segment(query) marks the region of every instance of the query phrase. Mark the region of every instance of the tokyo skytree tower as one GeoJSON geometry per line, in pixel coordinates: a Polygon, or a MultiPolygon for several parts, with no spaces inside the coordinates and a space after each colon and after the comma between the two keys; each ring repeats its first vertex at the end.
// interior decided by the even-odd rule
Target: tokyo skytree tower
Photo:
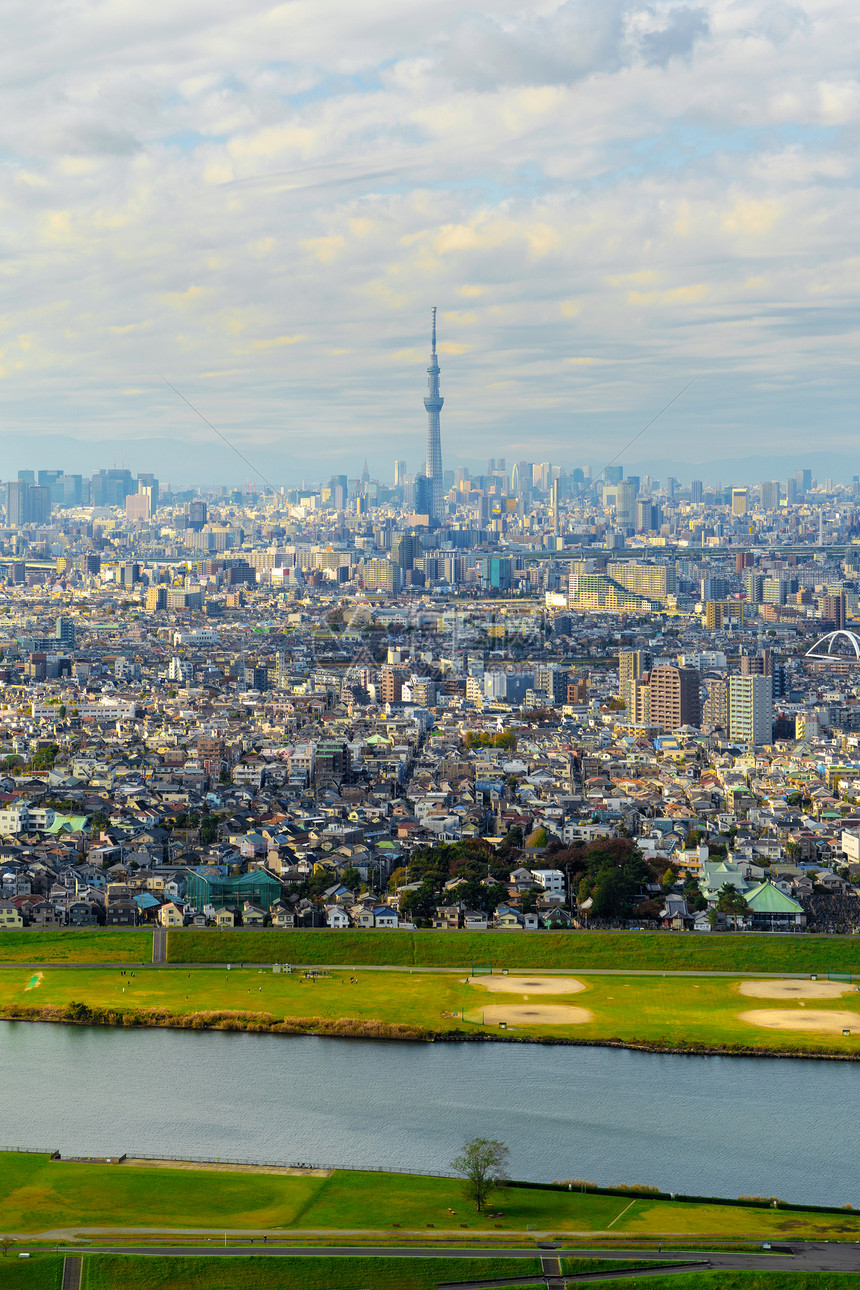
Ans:
{"type": "Polygon", "coordinates": [[[439,392],[439,368],[436,349],[436,307],[432,307],[432,331],[430,364],[428,368],[428,395],[424,399],[424,405],[428,415],[426,467],[426,475],[431,480],[432,506],[432,516],[436,519],[441,518],[443,509],[443,481],[440,426],[440,412],[444,401],[439,392]]]}

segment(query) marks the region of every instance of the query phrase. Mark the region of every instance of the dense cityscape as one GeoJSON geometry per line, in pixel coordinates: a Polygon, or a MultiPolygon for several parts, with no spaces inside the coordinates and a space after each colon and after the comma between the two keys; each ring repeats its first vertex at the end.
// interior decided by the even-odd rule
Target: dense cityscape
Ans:
{"type": "Polygon", "coordinates": [[[631,476],[614,463],[594,479],[586,468],[490,459],[483,475],[442,469],[435,309],[429,371],[427,460],[414,474],[398,459],[386,481],[345,474],[301,489],[170,490],[150,474],[111,468],[87,478],[53,469],[24,470],[6,486],[6,527],[2,534],[2,890],[2,926],[227,926],[521,929],[646,925],[675,929],[855,930],[860,924],[860,702],[851,622],[860,612],[859,486],[815,481],[809,470],[756,487],[631,476]]]}

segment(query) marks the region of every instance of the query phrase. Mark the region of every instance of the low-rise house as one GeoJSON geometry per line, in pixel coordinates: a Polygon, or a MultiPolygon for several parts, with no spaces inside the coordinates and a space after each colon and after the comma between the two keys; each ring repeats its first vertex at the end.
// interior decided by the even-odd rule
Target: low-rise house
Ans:
{"type": "Polygon", "coordinates": [[[185,922],[183,910],[177,904],[172,901],[168,901],[159,907],[156,917],[160,926],[168,928],[183,927],[185,922]]]}

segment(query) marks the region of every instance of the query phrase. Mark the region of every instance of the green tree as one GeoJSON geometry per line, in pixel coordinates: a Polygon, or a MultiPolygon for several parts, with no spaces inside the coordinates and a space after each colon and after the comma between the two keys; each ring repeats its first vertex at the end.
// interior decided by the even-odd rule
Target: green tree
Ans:
{"type": "Polygon", "coordinates": [[[203,820],[200,827],[199,836],[199,841],[202,846],[208,846],[217,841],[218,831],[217,821],[210,817],[203,820]]]}
{"type": "Polygon", "coordinates": [[[341,878],[342,884],[354,893],[359,889],[361,881],[359,872],[355,867],[351,866],[344,870],[341,878]]]}
{"type": "Polygon", "coordinates": [[[462,1153],[451,1161],[451,1169],[464,1176],[466,1196],[475,1203],[477,1212],[483,1211],[492,1191],[507,1180],[506,1166],[510,1151],[502,1142],[478,1137],[466,1143],[462,1153]]]}
{"type": "Polygon", "coordinates": [[[736,926],[738,920],[751,912],[749,905],[742,894],[731,883],[725,883],[721,888],[716,907],[717,912],[725,914],[729,922],[736,926]]]}

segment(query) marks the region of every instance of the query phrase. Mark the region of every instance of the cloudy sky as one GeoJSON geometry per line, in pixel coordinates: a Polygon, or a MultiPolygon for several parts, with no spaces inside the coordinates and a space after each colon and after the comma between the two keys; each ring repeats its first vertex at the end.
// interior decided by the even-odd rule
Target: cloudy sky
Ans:
{"type": "Polygon", "coordinates": [[[173,383],[279,483],[360,469],[364,456],[387,477],[394,456],[421,465],[430,305],[439,307],[445,465],[499,455],[572,464],[609,458],[694,376],[696,382],[636,447],[636,454],[700,461],[749,452],[853,451],[858,417],[860,9],[848,0],[493,1],[349,0],[6,0],[0,67],[0,427],[10,468],[37,463],[39,435],[129,444],[128,466],[145,470],[139,440],[162,439],[153,463],[168,478],[171,445],[192,446],[203,464],[214,437],[163,383],[173,383]]]}

